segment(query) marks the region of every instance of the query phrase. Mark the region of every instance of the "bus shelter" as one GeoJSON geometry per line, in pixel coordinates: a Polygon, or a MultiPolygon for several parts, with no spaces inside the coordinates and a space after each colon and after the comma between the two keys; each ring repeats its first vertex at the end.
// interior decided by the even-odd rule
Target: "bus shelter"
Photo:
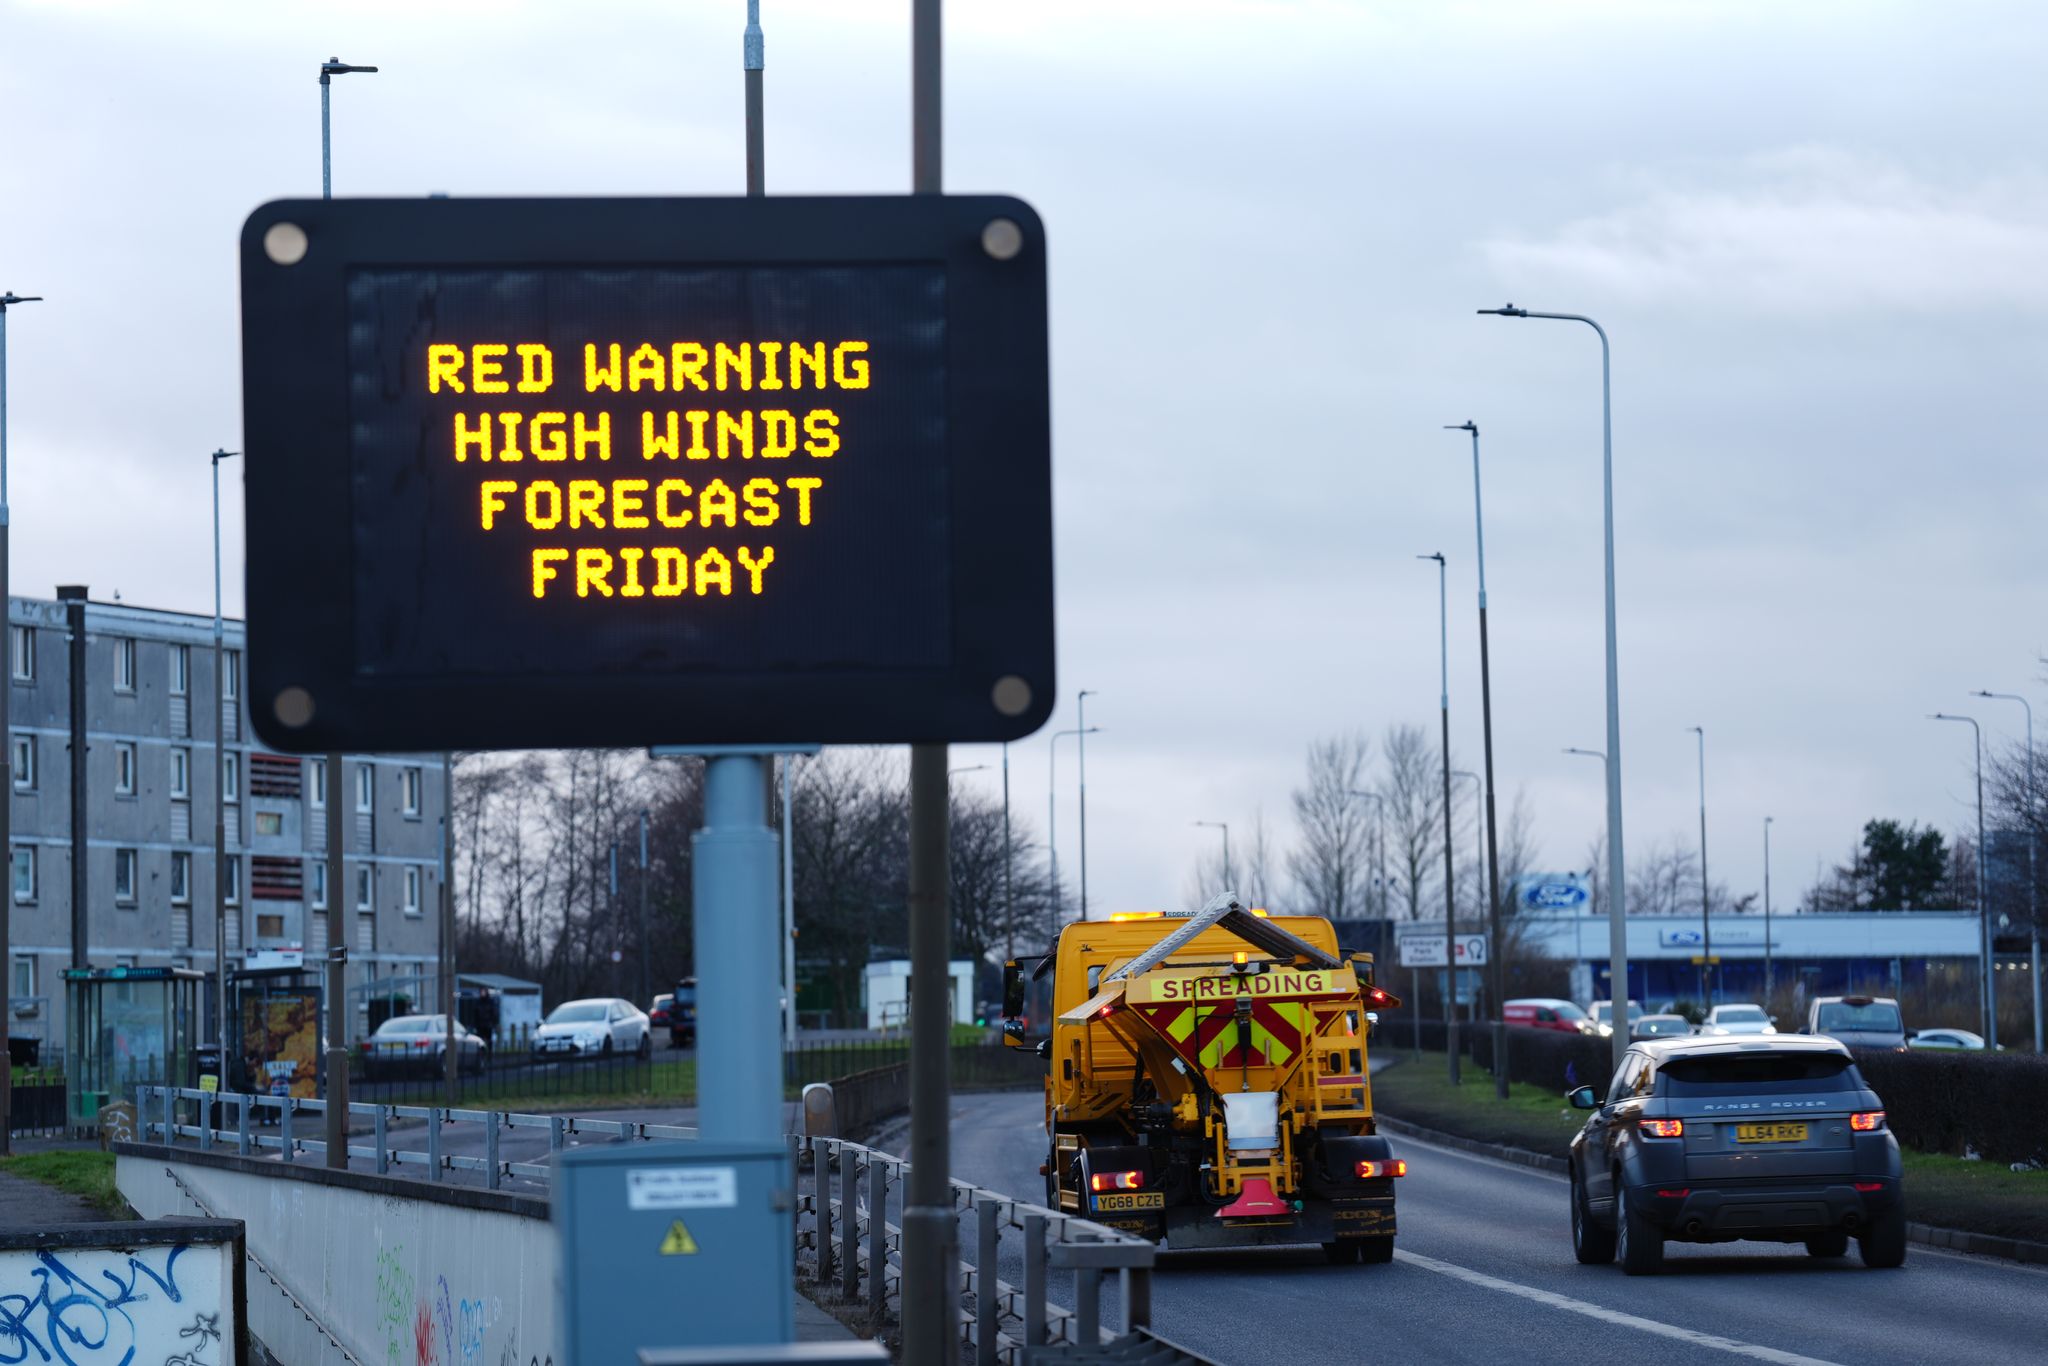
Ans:
{"type": "Polygon", "coordinates": [[[132,1098],[137,1086],[195,1086],[200,994],[205,975],[191,969],[160,967],[69,969],[64,974],[67,1008],[66,1122],[75,1131],[96,1128],[101,1108],[110,1102],[132,1098]]]}

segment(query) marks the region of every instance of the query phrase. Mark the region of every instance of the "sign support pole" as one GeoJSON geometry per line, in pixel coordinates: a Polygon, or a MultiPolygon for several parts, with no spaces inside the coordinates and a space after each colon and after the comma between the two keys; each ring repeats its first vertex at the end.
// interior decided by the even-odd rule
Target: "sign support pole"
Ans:
{"type": "MultiPolygon", "coordinates": [[[[949,1183],[950,922],[948,905],[947,744],[922,742],[911,747],[909,929],[911,960],[910,1157],[903,1211],[903,1283],[919,1292],[905,1297],[902,1340],[905,1366],[952,1366],[958,1355],[954,1278],[957,1233],[949,1183]]],[[[912,92],[913,192],[935,195],[942,191],[941,0],[912,0],[912,92]]]]}
{"type": "Polygon", "coordinates": [[[694,955],[698,980],[700,1134],[705,1141],[780,1141],[782,1134],[782,1069],[779,1058],[780,1014],[774,992],[764,989],[779,977],[777,889],[778,838],[763,819],[767,791],[761,754],[716,754],[705,760],[705,825],[693,838],[694,955]]]}

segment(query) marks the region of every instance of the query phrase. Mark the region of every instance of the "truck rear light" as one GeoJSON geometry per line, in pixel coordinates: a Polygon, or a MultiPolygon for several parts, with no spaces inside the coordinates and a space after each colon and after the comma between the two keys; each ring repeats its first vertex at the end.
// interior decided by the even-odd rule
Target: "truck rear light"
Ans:
{"type": "Polygon", "coordinates": [[[1853,1131],[1860,1132],[1873,1132],[1883,1129],[1885,1122],[1885,1112],[1881,1110],[1868,1112],[1855,1112],[1850,1117],[1850,1124],[1853,1131]]]}
{"type": "Polygon", "coordinates": [[[1638,1120],[1641,1132],[1649,1136],[1661,1138],[1677,1138],[1683,1136],[1683,1121],[1678,1119],[1653,1119],[1646,1118],[1638,1120]]]}
{"type": "Polygon", "coordinates": [[[1884,1183],[1877,1181],[1859,1181],[1854,1184],[1854,1189],[1860,1193],[1874,1193],[1884,1189],[1884,1183]]]}
{"type": "Polygon", "coordinates": [[[1407,1164],[1402,1158],[1383,1161],[1366,1160],[1356,1163],[1356,1174],[1359,1179],[1371,1179],[1388,1178],[1406,1176],[1407,1164]]]}
{"type": "Polygon", "coordinates": [[[1091,1174],[1090,1181],[1091,1190],[1096,1192],[1120,1190],[1134,1190],[1142,1188],[1144,1181],[1142,1172],[1133,1170],[1091,1174]]]}

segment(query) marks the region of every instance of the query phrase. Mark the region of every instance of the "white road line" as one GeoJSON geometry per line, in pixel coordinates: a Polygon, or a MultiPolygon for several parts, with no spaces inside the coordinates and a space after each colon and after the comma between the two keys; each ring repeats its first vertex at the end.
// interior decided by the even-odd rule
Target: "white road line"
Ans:
{"type": "Polygon", "coordinates": [[[1511,1294],[1567,1312],[1742,1357],[1785,1366],[1832,1366],[1823,1360],[1663,1323],[1499,1278],[1398,1248],[1394,1256],[1400,1261],[1486,1289],[1511,1294]]]}

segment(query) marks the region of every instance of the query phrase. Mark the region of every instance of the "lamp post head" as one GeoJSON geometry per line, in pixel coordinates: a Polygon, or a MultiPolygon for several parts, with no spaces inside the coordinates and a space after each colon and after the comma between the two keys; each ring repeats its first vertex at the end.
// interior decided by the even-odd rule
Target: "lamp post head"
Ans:
{"type": "Polygon", "coordinates": [[[1420,554],[1415,557],[1419,560],[1435,561],[1441,569],[1445,564],[1445,556],[1440,552],[1426,554],[1420,554]]]}
{"type": "Polygon", "coordinates": [[[1528,310],[1520,308],[1510,303],[1499,309],[1481,309],[1476,312],[1481,315],[1494,315],[1506,317],[1528,317],[1528,310]]]}
{"type": "Polygon", "coordinates": [[[243,453],[236,451],[229,451],[222,449],[218,449],[210,455],[211,462],[217,466],[222,460],[237,457],[243,453]]]}
{"type": "Polygon", "coordinates": [[[373,73],[378,71],[378,67],[371,65],[354,65],[341,62],[338,58],[332,57],[322,63],[320,69],[320,83],[324,85],[329,84],[331,75],[355,73],[373,73]]]}
{"type": "Polygon", "coordinates": [[[11,305],[35,301],[42,301],[42,296],[18,296],[10,290],[0,295],[0,311],[11,305]]]}
{"type": "Polygon", "coordinates": [[[1443,429],[1448,430],[1454,430],[1467,431],[1476,437],[1480,433],[1475,423],[1469,419],[1465,422],[1460,424],[1446,424],[1443,429]]]}

